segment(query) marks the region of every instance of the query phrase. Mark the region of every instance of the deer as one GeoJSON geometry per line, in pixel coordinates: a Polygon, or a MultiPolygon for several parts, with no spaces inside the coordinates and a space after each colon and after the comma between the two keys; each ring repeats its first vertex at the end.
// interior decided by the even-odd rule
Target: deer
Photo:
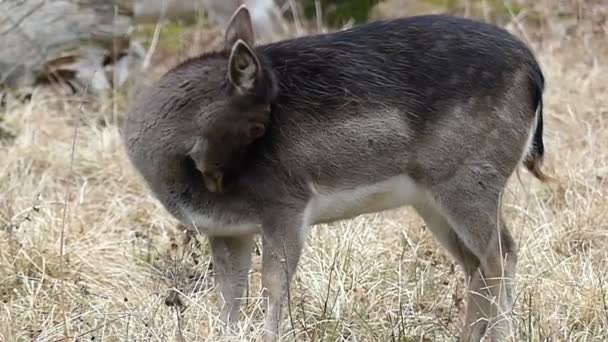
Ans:
{"type": "Polygon", "coordinates": [[[288,39],[256,46],[249,10],[243,5],[234,12],[225,31],[223,48],[187,60],[172,68],[131,103],[123,129],[123,141],[131,163],[151,193],[175,219],[208,238],[220,297],[220,318],[227,328],[239,322],[240,301],[247,284],[255,236],[262,236],[262,294],[265,301],[264,328],[268,342],[282,335],[283,307],[307,237],[312,226],[408,206],[413,208],[437,241],[461,267],[466,279],[465,309],[461,339],[467,341],[503,341],[512,333],[509,315],[514,303],[514,283],[518,250],[501,211],[501,194],[520,164],[542,183],[550,179],[541,169],[544,157],[542,100],[545,84],[543,73],[531,49],[507,30],[491,24],[448,15],[425,15],[369,22],[346,30],[288,39]]]}

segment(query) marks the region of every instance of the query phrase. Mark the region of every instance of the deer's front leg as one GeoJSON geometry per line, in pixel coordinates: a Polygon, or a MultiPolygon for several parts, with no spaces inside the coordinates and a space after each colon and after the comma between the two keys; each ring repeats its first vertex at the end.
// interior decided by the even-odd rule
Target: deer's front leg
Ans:
{"type": "Polygon", "coordinates": [[[282,310],[285,300],[289,300],[288,296],[290,281],[297,268],[308,228],[297,215],[279,215],[264,223],[263,230],[263,258],[262,281],[264,296],[268,301],[265,320],[266,340],[272,341],[279,336],[282,317],[282,310]]]}
{"type": "Polygon", "coordinates": [[[221,310],[220,319],[230,328],[237,324],[240,305],[238,298],[242,296],[248,281],[248,273],[251,267],[252,250],[254,245],[254,235],[243,235],[232,237],[210,237],[209,239],[214,261],[215,276],[223,302],[223,306],[221,310]]]}

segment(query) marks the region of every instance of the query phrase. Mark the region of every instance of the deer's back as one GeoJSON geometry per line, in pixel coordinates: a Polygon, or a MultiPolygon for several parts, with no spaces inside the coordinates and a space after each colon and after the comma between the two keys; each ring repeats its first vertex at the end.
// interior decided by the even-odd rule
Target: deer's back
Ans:
{"type": "Polygon", "coordinates": [[[258,51],[265,57],[278,76],[281,86],[281,96],[276,103],[278,108],[303,109],[318,118],[336,116],[333,111],[346,105],[389,106],[412,110],[427,120],[425,113],[436,113],[453,102],[473,97],[498,96],[511,86],[513,75],[522,69],[530,73],[531,80],[539,77],[540,71],[533,55],[521,41],[503,29],[496,26],[460,18],[434,15],[371,23],[338,33],[299,38],[259,47],[258,51]]]}
{"type": "Polygon", "coordinates": [[[406,173],[417,182],[433,182],[452,175],[458,167],[469,161],[491,164],[503,178],[509,175],[521,158],[534,121],[535,111],[543,84],[542,75],[533,55],[522,42],[501,28],[464,19],[440,16],[424,16],[369,24],[338,33],[295,39],[258,47],[256,51],[261,56],[264,66],[273,68],[279,83],[279,94],[273,106],[271,124],[268,135],[255,145],[252,154],[271,164],[274,171],[282,169],[292,183],[294,179],[307,184],[313,183],[317,189],[350,188],[364,184],[374,184],[406,173]]]}

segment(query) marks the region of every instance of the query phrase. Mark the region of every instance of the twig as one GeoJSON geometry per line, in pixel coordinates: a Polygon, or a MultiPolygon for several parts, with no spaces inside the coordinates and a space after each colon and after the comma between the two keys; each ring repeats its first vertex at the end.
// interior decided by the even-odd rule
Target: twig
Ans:
{"type": "MultiPolygon", "coordinates": [[[[118,47],[117,38],[115,35],[113,39],[112,56],[113,61],[112,76],[112,122],[117,125],[117,116],[118,110],[116,98],[117,98],[117,88],[118,80],[116,67],[118,63],[117,53],[118,47]]],[[[118,18],[118,12],[119,8],[116,4],[114,7],[114,24],[116,21],[117,16],[118,18]]]]}
{"type": "MultiPolygon", "coordinates": [[[[5,17],[7,22],[8,21],[12,23],[12,27],[8,29],[1,33],[0,35],[4,35],[14,29],[32,49],[32,50],[36,52],[40,62],[44,62],[46,58],[46,53],[40,48],[40,44],[37,42],[19,27],[21,22],[31,15],[45,3],[41,2],[38,6],[33,9],[20,19],[16,21],[12,20],[12,18],[8,16],[5,17]]],[[[16,63],[0,78],[0,84],[4,83],[12,73],[15,70],[20,67],[20,64],[16,63]]]]}
{"type": "Polygon", "coordinates": [[[296,28],[296,32],[298,36],[302,34],[302,27],[300,15],[298,7],[294,0],[289,0],[289,7],[290,7],[293,14],[294,22],[296,28]]]}
{"type": "Polygon", "coordinates": [[[130,314],[127,316],[128,320],[127,318],[126,332],[125,341],[128,341],[129,334],[129,330],[130,322],[131,315],[130,314]]]}
{"type": "MultiPolygon", "coordinates": [[[[160,33],[164,19],[166,13],[167,7],[166,5],[162,6],[158,21],[155,27],[154,35],[149,48],[146,54],[142,63],[142,71],[147,70],[151,62],[152,55],[153,55],[157,47],[160,33]]],[[[165,2],[162,3],[165,4],[165,2]]]]}
{"type": "Polygon", "coordinates": [[[23,21],[32,15],[45,4],[45,1],[42,1],[37,4],[20,18],[16,20],[12,20],[10,17],[6,17],[6,21],[10,21],[11,22],[11,26],[2,32],[0,32],[0,35],[4,35],[17,28],[18,28],[23,21]]]}
{"type": "MultiPolygon", "coordinates": [[[[338,252],[334,253],[334,258],[332,263],[330,267],[329,276],[326,295],[324,301],[323,309],[322,313],[322,317],[325,318],[327,317],[327,308],[331,291],[332,278],[335,268],[337,262],[338,252]]],[[[331,311],[333,311],[333,307],[332,305],[331,311]]]]}
{"type": "MultiPolygon", "coordinates": [[[[68,331],[65,302],[65,295],[66,297],[65,288],[64,272],[65,262],[64,258],[65,248],[65,230],[67,219],[68,204],[70,192],[70,187],[69,180],[73,174],[73,168],[76,144],[80,120],[83,110],[83,106],[86,101],[81,101],[78,108],[78,116],[75,121],[74,129],[71,146],[69,167],[65,194],[64,199],[64,206],[62,216],[62,221],[60,235],[60,294],[60,304],[64,327],[64,339],[68,341],[68,331]]],[[[90,80],[85,86],[83,97],[87,96],[89,86],[92,82],[92,78],[96,71],[92,75],[90,80]]]]}
{"type": "Polygon", "coordinates": [[[184,342],[183,332],[181,319],[181,315],[180,311],[176,305],[174,308],[174,310],[176,314],[178,326],[178,334],[179,340],[180,342],[184,342]]]}
{"type": "Polygon", "coordinates": [[[321,5],[320,0],[315,0],[315,5],[316,19],[317,29],[320,33],[322,30],[322,9],[321,5]]]}
{"type": "MultiPolygon", "coordinates": [[[[104,328],[104,330],[107,325],[117,321],[120,319],[124,318],[125,317],[124,315],[115,318],[109,321],[105,321],[104,323],[99,326],[86,331],[78,335],[74,336],[74,340],[76,340],[80,338],[90,334],[103,328],[104,328]]],[[[101,340],[103,341],[103,337],[101,340]]]]}
{"type": "Polygon", "coordinates": [[[295,328],[291,303],[290,279],[289,268],[286,247],[284,243],[283,244],[283,251],[285,259],[285,263],[284,263],[287,282],[286,286],[287,298],[287,304],[290,323],[292,328],[292,332],[295,340],[296,339],[297,339],[295,328]]]}

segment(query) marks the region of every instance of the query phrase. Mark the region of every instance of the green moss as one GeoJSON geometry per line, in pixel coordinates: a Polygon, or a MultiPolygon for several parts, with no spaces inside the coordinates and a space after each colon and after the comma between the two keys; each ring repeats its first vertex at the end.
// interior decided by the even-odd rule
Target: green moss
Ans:
{"type": "MultiPolygon", "coordinates": [[[[522,11],[522,6],[516,1],[494,0],[470,0],[468,3],[473,15],[482,14],[477,12],[481,12],[483,6],[486,6],[491,15],[496,15],[500,16],[505,15],[510,15],[511,11],[515,15],[522,11]]],[[[419,0],[419,1],[430,4],[444,7],[449,11],[458,13],[464,11],[467,2],[463,0],[419,0]]]]}
{"type": "MultiPolygon", "coordinates": [[[[158,47],[163,50],[176,51],[180,48],[182,34],[185,30],[186,26],[178,22],[170,22],[162,25],[158,40],[158,47]]],[[[154,33],[156,26],[155,24],[145,24],[137,26],[135,35],[146,47],[150,44],[154,36],[154,33]]]]}
{"type": "MultiPolygon", "coordinates": [[[[427,4],[439,8],[443,8],[449,13],[460,15],[464,14],[467,3],[469,14],[474,17],[482,17],[487,11],[491,17],[498,18],[509,18],[512,14],[516,15],[521,12],[523,8],[519,1],[491,0],[413,0],[423,4],[427,4]]],[[[324,24],[334,27],[337,27],[345,24],[351,19],[357,24],[367,22],[372,8],[378,4],[381,0],[319,0],[321,7],[324,24]]],[[[316,19],[316,9],[315,0],[303,0],[303,6],[305,17],[312,20],[316,19]]]]}
{"type": "MultiPolygon", "coordinates": [[[[337,27],[345,24],[351,19],[358,24],[368,21],[370,12],[373,7],[381,1],[379,0],[321,0],[320,2],[323,20],[326,25],[337,27]]],[[[312,19],[316,18],[316,5],[314,0],[305,0],[303,3],[304,14],[308,19],[312,19]]]]}
{"type": "Polygon", "coordinates": [[[501,14],[512,14],[516,15],[520,13],[523,9],[521,5],[516,1],[509,3],[507,1],[499,0],[486,0],[486,4],[492,9],[497,12],[501,14]]]}
{"type": "Polygon", "coordinates": [[[458,2],[460,1],[454,0],[420,0],[421,2],[430,4],[443,7],[447,9],[454,9],[458,8],[458,2]]]}
{"type": "MultiPolygon", "coordinates": [[[[170,52],[177,52],[182,46],[182,35],[189,30],[206,25],[207,21],[205,17],[200,15],[198,15],[190,19],[170,21],[162,24],[158,40],[158,49],[170,52]]],[[[135,30],[134,35],[144,46],[148,46],[152,41],[156,27],[156,24],[152,23],[153,24],[145,24],[137,25],[135,30]]]]}

